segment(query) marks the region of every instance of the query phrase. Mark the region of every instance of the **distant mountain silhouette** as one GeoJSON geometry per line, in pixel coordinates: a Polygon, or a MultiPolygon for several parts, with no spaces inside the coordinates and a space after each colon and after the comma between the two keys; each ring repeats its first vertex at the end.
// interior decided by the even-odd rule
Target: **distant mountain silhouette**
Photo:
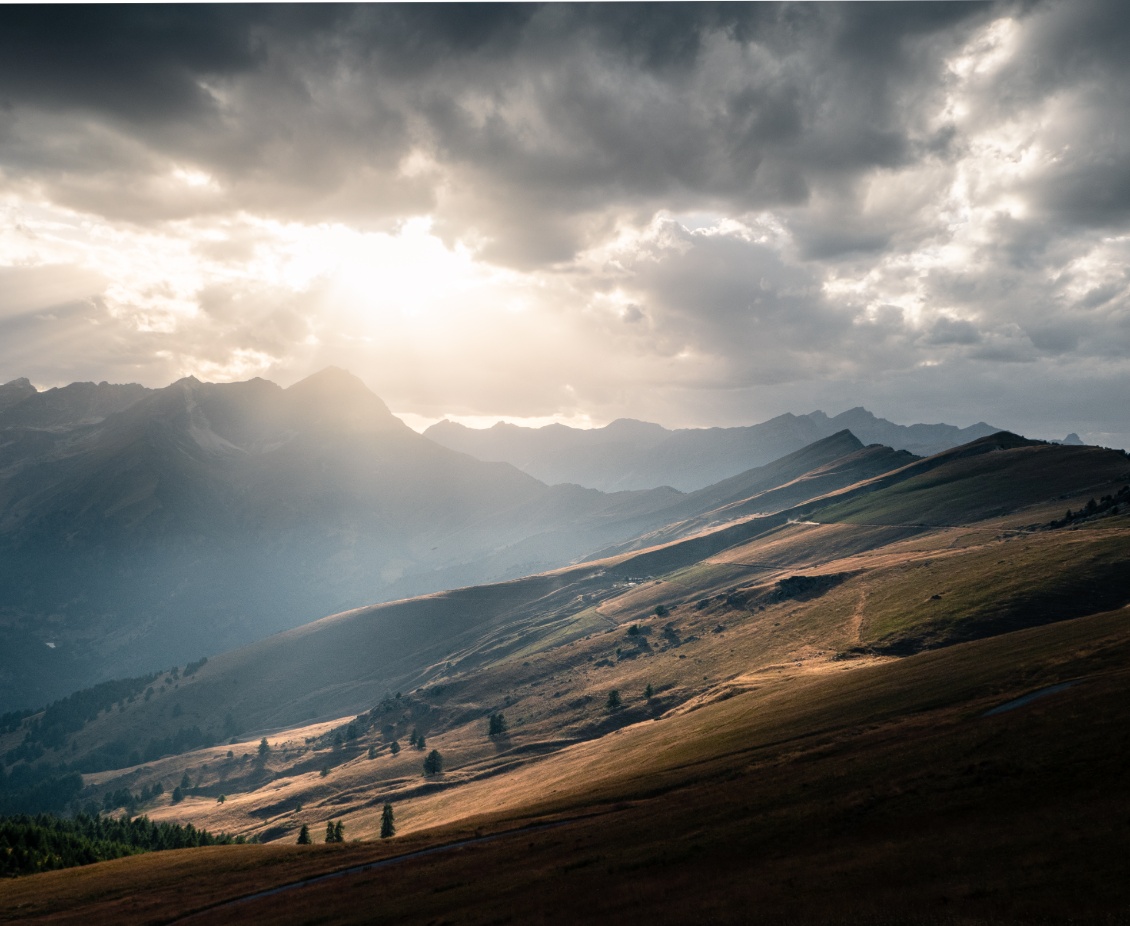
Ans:
{"type": "Polygon", "coordinates": [[[23,401],[38,392],[27,378],[18,378],[0,386],[0,412],[23,401]]]}
{"type": "Polygon", "coordinates": [[[229,648],[338,610],[437,589],[517,576],[566,563],[599,546],[655,525],[656,513],[681,497],[671,489],[610,495],[574,486],[550,487],[506,464],[486,463],[439,446],[408,428],[356,377],[332,367],[286,389],[263,380],[213,385],[188,377],[160,390],[83,384],[37,394],[16,381],[0,395],[23,394],[0,414],[0,705],[40,702],[102,677],[129,674],[229,648]]]}
{"type": "Polygon", "coordinates": [[[0,429],[16,427],[30,427],[44,429],[69,428],[85,424],[93,424],[118,411],[123,410],[153,391],[136,384],[117,385],[106,383],[81,382],[40,392],[24,377],[0,386],[0,429]]]}
{"type": "Polygon", "coordinates": [[[1000,430],[982,422],[965,428],[945,424],[900,426],[877,417],[861,407],[830,417],[819,411],[806,415],[785,414],[749,427],[668,430],[656,424],[620,419],[602,428],[586,430],[553,425],[535,429],[500,423],[488,429],[473,429],[445,420],[425,430],[424,435],[440,444],[485,460],[507,462],[549,484],[571,482],[605,491],[648,488],[665,484],[689,493],[769,462],[847,429],[864,444],[879,444],[925,457],[1000,430]]]}

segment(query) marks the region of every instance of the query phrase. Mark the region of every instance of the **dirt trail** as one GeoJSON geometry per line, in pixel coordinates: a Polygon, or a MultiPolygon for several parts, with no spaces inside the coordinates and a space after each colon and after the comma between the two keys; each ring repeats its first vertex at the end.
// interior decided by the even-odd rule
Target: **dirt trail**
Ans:
{"type": "Polygon", "coordinates": [[[867,599],[868,594],[866,586],[861,586],[859,600],[849,621],[849,637],[858,645],[862,643],[862,626],[867,599]]]}

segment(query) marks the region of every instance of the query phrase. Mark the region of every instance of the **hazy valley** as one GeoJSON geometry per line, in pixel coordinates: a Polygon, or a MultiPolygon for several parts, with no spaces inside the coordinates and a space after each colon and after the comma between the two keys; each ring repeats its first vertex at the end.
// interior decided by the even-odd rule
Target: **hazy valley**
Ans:
{"type": "MultiPolygon", "coordinates": [[[[709,523],[708,513],[730,504],[714,521],[747,511],[773,511],[906,462],[888,450],[868,450],[844,429],[820,437],[776,439],[777,423],[735,430],[724,453],[713,430],[675,432],[685,475],[711,459],[727,479],[685,495],[659,481],[643,490],[603,492],[573,484],[548,485],[504,462],[483,462],[407,429],[356,377],[331,368],[285,390],[263,380],[217,385],[186,379],[160,390],[87,383],[37,393],[24,379],[0,387],[0,710],[38,706],[85,684],[191,661],[351,607],[534,573],[585,559],[677,522],[683,533],[709,523]],[[839,473],[814,471],[835,464],[839,473]]],[[[911,435],[926,427],[935,443],[965,434],[950,426],[901,428],[862,414],[873,426],[911,435]]],[[[634,456],[664,458],[647,440],[631,445],[634,456]]],[[[618,458],[594,457],[607,472],[618,458]]],[[[535,439],[550,439],[556,430],[531,431],[535,439]]],[[[562,449],[561,460],[587,453],[562,449]]]]}

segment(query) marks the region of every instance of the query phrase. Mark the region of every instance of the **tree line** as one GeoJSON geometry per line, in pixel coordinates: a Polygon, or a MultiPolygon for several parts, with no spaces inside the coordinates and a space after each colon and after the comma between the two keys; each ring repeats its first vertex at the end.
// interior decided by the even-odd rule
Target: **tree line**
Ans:
{"type": "Polygon", "coordinates": [[[135,818],[80,814],[70,820],[49,814],[0,817],[0,876],[10,877],[89,864],[100,861],[146,852],[214,845],[242,844],[246,841],[243,837],[232,837],[223,833],[216,835],[188,824],[156,823],[143,816],[135,818]]]}

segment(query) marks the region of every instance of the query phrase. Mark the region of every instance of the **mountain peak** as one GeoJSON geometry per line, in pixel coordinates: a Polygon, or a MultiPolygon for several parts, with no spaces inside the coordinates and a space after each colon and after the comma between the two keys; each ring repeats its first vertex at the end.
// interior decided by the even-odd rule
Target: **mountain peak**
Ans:
{"type": "Polygon", "coordinates": [[[656,423],[629,418],[618,418],[606,425],[603,430],[614,433],[644,435],[660,435],[668,433],[666,429],[656,423]]]}
{"type": "Polygon", "coordinates": [[[830,421],[835,423],[858,422],[863,422],[872,423],[879,420],[874,414],[862,406],[856,406],[831,418],[830,421]]]}
{"type": "Polygon", "coordinates": [[[285,394],[292,407],[302,416],[317,424],[319,428],[345,429],[351,431],[382,431],[407,429],[406,425],[393,415],[385,403],[357,376],[337,366],[328,366],[285,389],[285,394]]]}
{"type": "Polygon", "coordinates": [[[31,396],[37,394],[37,390],[26,377],[21,377],[0,385],[0,409],[8,408],[21,402],[31,396]]]}

